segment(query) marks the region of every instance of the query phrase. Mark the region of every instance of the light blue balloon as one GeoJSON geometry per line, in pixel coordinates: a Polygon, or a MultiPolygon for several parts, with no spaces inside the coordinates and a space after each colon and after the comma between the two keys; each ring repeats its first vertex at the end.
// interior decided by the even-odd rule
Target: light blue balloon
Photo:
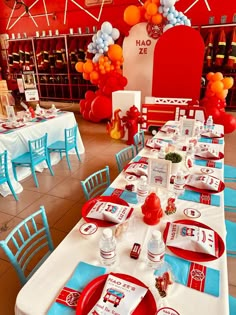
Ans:
{"type": "Polygon", "coordinates": [[[108,39],[109,35],[105,33],[103,33],[103,39],[106,40],[108,39]]]}
{"type": "Polygon", "coordinates": [[[106,21],[107,22],[105,22],[101,25],[101,29],[103,33],[105,33],[109,35],[113,32],[112,31],[113,28],[111,23],[106,21]]]}
{"type": "Polygon", "coordinates": [[[191,22],[188,18],[185,22],[185,25],[190,26],[191,26],[191,22]]]}
{"type": "Polygon", "coordinates": [[[174,15],[174,17],[178,17],[179,14],[177,10],[173,13],[174,15]]]}
{"type": "Polygon", "coordinates": [[[167,18],[170,22],[174,17],[175,16],[171,13],[170,12],[167,16],[167,18]]]}
{"type": "Polygon", "coordinates": [[[176,18],[173,18],[171,22],[171,24],[175,25],[177,22],[176,18]]]}
{"type": "Polygon", "coordinates": [[[183,12],[179,12],[179,17],[183,17],[184,16],[183,12]]]}
{"type": "Polygon", "coordinates": [[[99,37],[99,38],[96,39],[96,44],[99,44],[103,42],[103,39],[99,37]]]}

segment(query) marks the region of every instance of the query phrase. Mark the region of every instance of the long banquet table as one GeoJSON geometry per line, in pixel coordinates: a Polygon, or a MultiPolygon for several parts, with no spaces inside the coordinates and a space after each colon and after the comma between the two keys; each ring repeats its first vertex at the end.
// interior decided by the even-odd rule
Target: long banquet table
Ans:
{"type": "MultiPolygon", "coordinates": [[[[19,181],[23,179],[31,174],[30,168],[17,168],[18,182],[14,180],[14,177],[12,173],[11,163],[11,159],[21,155],[28,151],[28,140],[36,139],[42,136],[46,133],[48,133],[48,145],[55,141],[64,139],[64,129],[69,128],[75,125],[76,121],[74,113],[70,112],[59,112],[55,117],[48,119],[35,119],[26,123],[24,127],[12,129],[6,129],[0,126],[0,151],[8,150],[8,158],[9,172],[13,186],[16,192],[19,193],[23,190],[22,186],[19,181]]],[[[2,184],[4,185],[0,185],[0,192],[4,197],[12,193],[9,189],[7,184],[2,184]]],[[[80,155],[84,153],[84,147],[80,133],[78,128],[78,136],[77,140],[80,155]]],[[[52,164],[58,163],[60,159],[58,154],[52,153],[52,164]]],[[[41,165],[37,167],[37,170],[40,171],[47,167],[45,163],[41,163],[41,165]]]]}
{"type": "MultiPolygon", "coordinates": [[[[223,192],[219,193],[221,201],[220,206],[214,206],[188,201],[178,199],[176,202],[177,209],[176,213],[169,215],[164,214],[159,224],[152,226],[144,224],[140,204],[131,204],[134,208],[134,214],[127,232],[122,238],[117,240],[118,261],[114,266],[107,268],[107,272],[116,272],[128,274],[139,279],[148,285],[155,298],[157,304],[157,308],[167,307],[171,310],[175,310],[175,314],[186,315],[190,314],[193,315],[206,314],[210,315],[221,314],[228,315],[228,292],[227,261],[226,250],[220,258],[210,261],[198,263],[203,265],[220,271],[219,297],[207,294],[177,283],[172,284],[169,288],[167,296],[163,300],[159,295],[156,288],[152,269],[148,268],[146,264],[146,256],[147,242],[153,229],[157,229],[163,232],[167,222],[171,222],[182,219],[188,219],[184,213],[184,209],[189,208],[197,209],[202,215],[198,218],[194,219],[209,226],[216,231],[225,242],[226,236],[226,232],[224,219],[224,207],[223,192]],[[130,258],[129,254],[134,242],[140,243],[142,248],[139,259],[135,260],[130,258]]],[[[46,314],[61,290],[70,277],[80,261],[99,266],[100,264],[98,242],[101,236],[103,228],[99,228],[93,237],[89,238],[83,238],[79,232],[79,227],[86,221],[82,218],[74,227],[46,261],[20,291],[16,299],[15,310],[15,315],[41,315],[46,314]]],[[[111,183],[111,187],[123,189],[127,183],[123,172],[111,183]]],[[[163,190],[157,195],[160,197],[163,210],[165,210],[169,193],[163,190]]],[[[223,167],[220,169],[212,168],[213,172],[213,176],[223,179],[223,167]]],[[[137,155],[148,157],[154,157],[149,148],[145,148],[137,155]]],[[[200,171],[201,167],[195,165],[193,168],[194,173],[200,171]]],[[[218,145],[222,152],[224,148],[224,143],[218,145]]],[[[171,255],[175,256],[167,247],[166,252],[171,255]]],[[[163,134],[158,133],[155,137],[163,137],[163,134]]],[[[217,128],[222,131],[222,127],[218,124],[217,128]]],[[[173,314],[171,312],[162,314],[173,314]]],[[[216,144],[208,144],[210,145],[216,146],[216,144]]]]}

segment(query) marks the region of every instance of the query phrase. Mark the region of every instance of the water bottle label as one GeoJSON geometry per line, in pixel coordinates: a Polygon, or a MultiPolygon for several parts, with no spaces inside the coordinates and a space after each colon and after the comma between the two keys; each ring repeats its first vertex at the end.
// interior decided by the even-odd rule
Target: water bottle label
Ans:
{"type": "Polygon", "coordinates": [[[155,254],[149,251],[148,252],[148,257],[149,261],[156,262],[161,262],[164,258],[164,256],[165,252],[159,253],[161,254],[155,254]]]}
{"type": "Polygon", "coordinates": [[[106,259],[108,260],[114,258],[116,255],[115,250],[109,251],[105,251],[100,249],[100,254],[102,258],[106,260],[106,259]]]}
{"type": "Polygon", "coordinates": [[[138,188],[137,190],[137,194],[140,196],[147,196],[148,195],[148,191],[147,190],[143,190],[138,188]]]}

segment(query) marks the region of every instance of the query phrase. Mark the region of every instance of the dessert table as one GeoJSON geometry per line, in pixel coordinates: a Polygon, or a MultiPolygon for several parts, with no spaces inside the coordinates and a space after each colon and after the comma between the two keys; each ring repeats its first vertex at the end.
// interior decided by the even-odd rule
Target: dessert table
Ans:
{"type": "MultiPolygon", "coordinates": [[[[48,145],[57,140],[64,140],[64,129],[72,127],[77,123],[73,112],[59,112],[55,115],[49,116],[49,118],[42,119],[36,118],[23,124],[23,126],[16,128],[7,128],[4,122],[0,124],[0,151],[8,150],[8,156],[9,174],[16,193],[20,193],[23,189],[19,181],[23,179],[31,174],[30,168],[22,167],[18,167],[17,170],[18,182],[16,182],[12,173],[11,159],[15,158],[28,151],[28,140],[35,139],[41,137],[46,133],[48,133],[48,145]]],[[[7,184],[0,185],[0,192],[4,197],[11,193],[7,184]]],[[[80,133],[78,128],[78,146],[80,155],[84,153],[84,147],[80,133]]],[[[58,163],[60,159],[58,153],[51,153],[51,159],[52,165],[58,163]]],[[[46,163],[42,163],[37,167],[37,171],[41,171],[47,167],[46,163]]]]}
{"type": "MultiPolygon", "coordinates": [[[[193,315],[206,314],[210,315],[217,314],[229,315],[228,304],[228,284],[226,251],[224,249],[219,258],[196,262],[207,268],[206,274],[199,272],[199,265],[194,269],[196,282],[205,279],[205,287],[201,290],[197,290],[176,282],[168,286],[167,297],[161,298],[155,286],[155,277],[153,269],[147,266],[146,260],[147,254],[147,243],[150,238],[153,229],[158,229],[163,233],[168,222],[191,219],[189,214],[193,208],[199,215],[192,219],[215,230],[225,243],[226,233],[224,218],[224,206],[223,191],[216,194],[219,198],[220,202],[218,206],[208,205],[203,203],[177,199],[176,203],[177,211],[173,214],[163,216],[158,224],[152,226],[144,223],[141,206],[136,199],[122,193],[128,183],[124,171],[118,175],[104,195],[111,195],[113,191],[120,194],[120,198],[125,198],[134,209],[127,231],[120,235],[117,239],[117,262],[112,267],[106,267],[106,273],[113,272],[127,274],[140,280],[148,286],[155,300],[158,310],[155,314],[185,315],[189,314],[193,315]],[[207,293],[207,285],[211,284],[210,273],[213,269],[219,271],[219,278],[216,286],[219,286],[219,297],[207,293]],[[137,260],[130,258],[130,252],[134,243],[140,243],[142,252],[137,260]]],[[[67,306],[68,310],[54,313],[52,308],[58,295],[72,275],[80,262],[85,262],[95,266],[101,266],[99,255],[99,248],[98,243],[102,234],[103,227],[99,227],[93,235],[84,237],[80,232],[80,226],[86,222],[83,217],[74,227],[44,263],[20,291],[16,299],[15,310],[15,315],[72,314],[80,314],[67,306]]],[[[164,213],[171,190],[157,189],[157,194],[161,201],[161,205],[164,213]]],[[[154,156],[153,151],[145,146],[133,160],[137,161],[141,158],[150,158],[154,156]]],[[[223,179],[223,168],[205,167],[212,172],[213,176],[223,179]]],[[[202,166],[194,165],[190,171],[201,174],[202,166]]],[[[217,146],[223,153],[224,147],[224,141],[219,144],[206,144],[210,146],[217,146]]],[[[168,140],[168,136],[158,131],[156,137],[168,140]]],[[[167,246],[166,251],[167,256],[177,257],[167,246]]],[[[223,127],[219,125],[215,127],[223,132],[223,127]]],[[[179,150],[184,157],[186,152],[179,150]]],[[[147,307],[147,314],[152,315],[147,307]]],[[[183,264],[188,260],[181,259],[183,264]]],[[[115,226],[110,227],[115,231],[115,226]]],[[[183,170],[186,165],[182,164],[183,170]]],[[[209,289],[214,291],[215,287],[209,289]]],[[[219,160],[223,163],[223,159],[219,160]]]]}

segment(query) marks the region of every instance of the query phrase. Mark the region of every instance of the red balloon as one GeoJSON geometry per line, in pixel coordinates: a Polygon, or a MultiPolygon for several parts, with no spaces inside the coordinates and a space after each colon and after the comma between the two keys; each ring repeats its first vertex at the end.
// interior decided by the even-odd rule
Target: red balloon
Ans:
{"type": "Polygon", "coordinates": [[[80,112],[82,115],[82,113],[85,109],[85,101],[86,103],[85,99],[81,99],[83,100],[80,100],[79,104],[80,108],[80,112]]]}
{"type": "Polygon", "coordinates": [[[219,123],[220,124],[224,124],[222,123],[221,118],[222,112],[216,107],[206,107],[205,110],[206,108],[206,113],[207,117],[210,115],[212,115],[214,121],[219,123]],[[217,122],[219,121],[221,121],[221,122],[217,122]]]}
{"type": "Polygon", "coordinates": [[[82,115],[84,119],[89,121],[90,120],[89,115],[89,111],[85,110],[82,115]]]}
{"type": "Polygon", "coordinates": [[[112,99],[105,96],[101,95],[100,96],[96,96],[94,100],[92,101],[91,105],[91,109],[92,113],[95,118],[100,120],[105,119],[110,119],[112,115],[112,99]]]}
{"type": "Polygon", "coordinates": [[[236,129],[236,117],[234,117],[234,116],[230,114],[225,112],[226,113],[222,113],[223,119],[222,118],[223,123],[222,123],[224,126],[224,132],[225,134],[234,132],[236,129]]]}
{"type": "Polygon", "coordinates": [[[91,110],[90,110],[89,114],[89,118],[91,122],[97,123],[100,122],[100,119],[94,116],[91,110]]]}
{"type": "Polygon", "coordinates": [[[85,99],[88,100],[93,99],[95,97],[95,93],[93,91],[89,90],[85,93],[85,99]]]}
{"type": "Polygon", "coordinates": [[[85,106],[84,110],[88,112],[91,110],[91,105],[92,99],[88,100],[85,101],[85,106]]]}

